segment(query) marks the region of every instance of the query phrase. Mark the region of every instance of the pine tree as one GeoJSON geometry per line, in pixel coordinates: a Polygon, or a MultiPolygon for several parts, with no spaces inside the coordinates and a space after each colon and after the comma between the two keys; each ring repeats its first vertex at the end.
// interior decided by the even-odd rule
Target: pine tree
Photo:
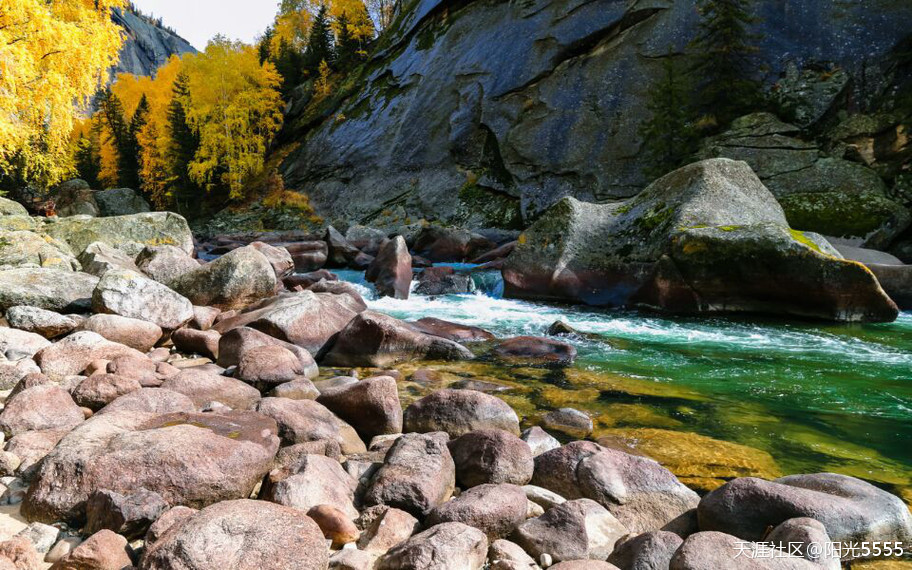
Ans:
{"type": "Polygon", "coordinates": [[[338,30],[337,53],[337,65],[339,69],[345,71],[351,68],[356,63],[358,56],[358,52],[361,48],[360,43],[354,36],[350,27],[347,14],[343,12],[337,19],[336,23],[338,30]]]}
{"type": "Polygon", "coordinates": [[[699,91],[701,109],[720,126],[755,108],[761,100],[761,85],[756,79],[756,64],[755,57],[758,50],[752,43],[760,38],[749,32],[749,28],[758,21],[751,12],[751,0],[701,0],[698,4],[701,20],[698,34],[691,45],[695,50],[697,63],[695,70],[703,80],[699,91]]]}
{"type": "Polygon", "coordinates": [[[76,145],[76,149],[74,157],[78,177],[86,181],[91,188],[100,188],[99,175],[101,170],[100,161],[100,155],[98,145],[98,132],[92,132],[87,136],[81,133],[76,145]]]}
{"type": "Polygon", "coordinates": [[[173,97],[168,107],[167,120],[171,143],[167,157],[172,169],[171,173],[174,179],[173,199],[179,211],[186,212],[188,205],[194,196],[198,196],[201,190],[197,184],[190,178],[189,165],[195,158],[200,145],[200,137],[188,122],[187,112],[190,102],[189,76],[183,71],[176,78],[173,88],[173,97]]]}
{"type": "Polygon", "coordinates": [[[697,138],[693,124],[694,115],[689,99],[690,89],[671,52],[663,58],[661,79],[652,85],[648,94],[647,108],[652,114],[651,118],[643,123],[640,128],[640,133],[644,140],[644,149],[648,166],[644,172],[653,180],[681,166],[696,150],[697,138]]]}
{"type": "Polygon", "coordinates": [[[331,67],[335,62],[334,38],[327,14],[327,8],[324,3],[320,8],[311,29],[307,47],[304,56],[304,66],[313,76],[317,73],[322,62],[327,62],[331,67]]]}
{"type": "Polygon", "coordinates": [[[101,97],[101,107],[111,140],[117,156],[117,184],[123,187],[138,188],[138,158],[134,151],[134,146],[131,142],[131,128],[125,117],[123,106],[120,100],[109,87],[103,93],[101,97]]]}

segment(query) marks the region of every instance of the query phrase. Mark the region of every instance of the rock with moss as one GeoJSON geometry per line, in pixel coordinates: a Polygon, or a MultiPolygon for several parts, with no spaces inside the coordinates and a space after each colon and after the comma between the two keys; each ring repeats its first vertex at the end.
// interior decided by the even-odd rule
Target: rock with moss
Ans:
{"type": "Polygon", "coordinates": [[[140,253],[146,246],[173,245],[190,254],[194,251],[193,238],[186,220],[180,215],[168,212],[156,212],[103,218],[95,218],[84,216],[47,220],[43,228],[45,233],[54,238],[69,244],[74,253],[79,256],[93,242],[102,242],[134,257],[140,253]]]}
{"type": "Polygon", "coordinates": [[[99,281],[97,277],[84,273],[52,268],[20,268],[0,272],[0,310],[5,310],[11,307],[21,305],[62,312],[84,312],[90,310],[92,294],[99,281]]]}
{"type": "Polygon", "coordinates": [[[48,236],[29,231],[0,231],[0,268],[10,269],[20,267],[48,267],[68,271],[77,270],[80,266],[68,245],[48,236]]]}
{"type": "Polygon", "coordinates": [[[565,197],[525,233],[504,265],[505,295],[516,298],[581,303],[598,306],[632,306],[682,314],[719,313],[758,313],[846,321],[892,321],[898,316],[898,308],[883,291],[873,274],[860,264],[846,261],[821,236],[792,230],[779,203],[746,163],[725,159],[711,159],[686,166],[656,181],[636,198],[623,205],[595,205],[565,197]]]}
{"type": "Polygon", "coordinates": [[[818,145],[799,139],[800,130],[769,113],[757,113],[735,120],[728,131],[707,141],[701,153],[702,158],[723,157],[747,162],[782,205],[790,225],[797,229],[843,238],[854,238],[872,248],[884,248],[908,227],[912,219],[908,210],[888,197],[888,188],[876,171],[859,163],[826,155],[818,145]]]}

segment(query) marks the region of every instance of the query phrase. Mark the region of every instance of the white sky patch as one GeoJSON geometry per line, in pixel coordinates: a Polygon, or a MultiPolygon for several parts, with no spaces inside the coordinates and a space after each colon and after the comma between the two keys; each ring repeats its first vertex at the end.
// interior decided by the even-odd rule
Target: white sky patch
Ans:
{"type": "Polygon", "coordinates": [[[134,5],[145,14],[163,18],[164,25],[172,28],[199,50],[204,50],[207,44],[215,35],[220,34],[252,44],[272,22],[278,10],[278,0],[133,0],[134,5]]]}

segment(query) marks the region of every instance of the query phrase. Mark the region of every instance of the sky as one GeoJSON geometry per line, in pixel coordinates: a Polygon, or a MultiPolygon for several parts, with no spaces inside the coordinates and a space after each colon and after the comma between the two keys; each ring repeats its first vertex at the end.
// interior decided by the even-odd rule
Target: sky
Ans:
{"type": "Polygon", "coordinates": [[[203,50],[211,38],[220,33],[232,39],[238,39],[251,44],[271,23],[278,9],[278,0],[133,0],[134,5],[145,14],[161,17],[165,25],[171,27],[198,49],[203,50]]]}

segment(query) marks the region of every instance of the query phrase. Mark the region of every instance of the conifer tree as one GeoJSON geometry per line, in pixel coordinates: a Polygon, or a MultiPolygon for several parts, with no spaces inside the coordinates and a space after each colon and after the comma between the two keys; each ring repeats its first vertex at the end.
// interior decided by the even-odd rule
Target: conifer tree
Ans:
{"type": "Polygon", "coordinates": [[[648,166],[644,172],[653,180],[681,166],[696,150],[697,137],[693,123],[694,114],[689,99],[690,88],[671,52],[663,58],[661,79],[652,85],[648,94],[647,108],[653,116],[641,125],[640,133],[644,140],[644,149],[648,166]]]}
{"type": "Polygon", "coordinates": [[[116,153],[117,161],[117,184],[122,187],[138,188],[139,184],[138,175],[139,165],[132,133],[131,125],[126,120],[123,105],[118,97],[109,87],[103,93],[101,99],[101,106],[106,125],[116,153]]]}
{"type": "Polygon", "coordinates": [[[174,180],[173,198],[178,210],[184,212],[191,198],[200,193],[200,188],[190,177],[189,165],[195,158],[200,145],[200,137],[188,122],[187,109],[190,103],[189,75],[185,72],[181,72],[175,80],[173,87],[173,96],[167,110],[167,122],[171,143],[168,153],[168,159],[174,180]]]}
{"type": "Polygon", "coordinates": [[[334,38],[327,13],[327,8],[324,3],[320,8],[311,28],[308,43],[304,56],[304,66],[312,75],[316,75],[322,62],[327,62],[331,67],[335,62],[334,38]]]}
{"type": "Polygon", "coordinates": [[[338,31],[337,52],[337,67],[341,70],[345,71],[350,69],[357,63],[358,57],[358,53],[361,49],[361,42],[353,35],[347,14],[343,12],[337,19],[336,23],[338,31]]]}
{"type": "Polygon", "coordinates": [[[101,170],[100,161],[100,152],[98,144],[98,131],[94,129],[89,135],[81,134],[76,144],[76,150],[74,156],[75,165],[78,177],[86,181],[91,188],[100,188],[99,175],[101,170]]]}
{"type": "Polygon", "coordinates": [[[700,0],[698,7],[701,17],[698,34],[691,45],[695,50],[696,62],[695,69],[703,81],[700,87],[700,108],[710,117],[714,118],[717,125],[722,126],[741,115],[752,110],[760,101],[761,87],[756,79],[757,63],[754,58],[758,50],[753,43],[759,37],[749,31],[750,27],[758,21],[751,12],[751,0],[700,0]]]}

